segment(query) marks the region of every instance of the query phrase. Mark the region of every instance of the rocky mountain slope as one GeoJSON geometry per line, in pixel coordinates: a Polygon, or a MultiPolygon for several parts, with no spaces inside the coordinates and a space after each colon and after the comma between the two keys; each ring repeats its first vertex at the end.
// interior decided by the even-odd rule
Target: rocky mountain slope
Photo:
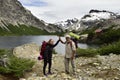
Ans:
{"type": "Polygon", "coordinates": [[[23,7],[21,3],[17,0],[0,0],[0,26],[4,29],[10,30],[5,26],[10,24],[14,25],[23,24],[29,26],[33,26],[42,30],[47,30],[49,32],[53,32],[60,31],[60,28],[55,27],[48,24],[46,26],[46,23],[44,21],[40,20],[33,15],[32,14],[30,11],[23,7]]]}
{"type": "Polygon", "coordinates": [[[80,19],[75,19],[77,18],[73,19],[70,19],[66,21],[62,21],[57,23],[54,23],[60,27],[62,27],[65,31],[65,29],[72,30],[79,30],[77,31],[83,30],[87,28],[96,27],[103,27],[108,26],[114,24],[120,24],[120,15],[116,13],[104,10],[100,11],[101,10],[90,10],[89,13],[84,16],[80,19]]]}

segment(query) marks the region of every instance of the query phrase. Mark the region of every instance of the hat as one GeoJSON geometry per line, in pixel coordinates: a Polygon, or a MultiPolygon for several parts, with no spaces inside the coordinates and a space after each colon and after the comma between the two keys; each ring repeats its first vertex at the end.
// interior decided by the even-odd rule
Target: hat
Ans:
{"type": "Polygon", "coordinates": [[[65,37],[71,38],[71,36],[69,35],[65,35],[65,37]]]}

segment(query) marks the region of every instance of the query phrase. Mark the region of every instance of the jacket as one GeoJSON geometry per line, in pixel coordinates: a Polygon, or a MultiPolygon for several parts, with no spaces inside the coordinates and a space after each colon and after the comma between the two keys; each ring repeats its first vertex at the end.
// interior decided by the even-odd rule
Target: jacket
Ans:
{"type": "Polygon", "coordinates": [[[52,59],[52,56],[53,48],[56,47],[59,42],[59,39],[54,45],[50,44],[47,43],[43,56],[43,58],[48,60],[52,59]]]}

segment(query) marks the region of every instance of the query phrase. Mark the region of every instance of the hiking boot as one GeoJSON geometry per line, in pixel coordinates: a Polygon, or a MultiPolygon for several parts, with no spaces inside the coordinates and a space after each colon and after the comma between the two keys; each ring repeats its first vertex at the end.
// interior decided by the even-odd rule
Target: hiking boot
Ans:
{"type": "Polygon", "coordinates": [[[53,73],[49,72],[46,74],[51,75],[55,73],[53,73]]]}
{"type": "Polygon", "coordinates": [[[46,77],[49,75],[45,74],[43,75],[46,77]]]}
{"type": "Polygon", "coordinates": [[[67,71],[64,73],[69,74],[69,72],[67,71]]]}

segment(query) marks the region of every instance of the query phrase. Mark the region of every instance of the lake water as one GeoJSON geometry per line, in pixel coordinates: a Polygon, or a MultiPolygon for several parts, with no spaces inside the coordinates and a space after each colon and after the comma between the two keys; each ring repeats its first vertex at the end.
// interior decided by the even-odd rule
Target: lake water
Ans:
{"type": "MultiPolygon", "coordinates": [[[[58,37],[56,36],[9,36],[5,37],[0,37],[0,48],[2,49],[6,48],[5,49],[7,48],[8,49],[16,47],[24,44],[31,43],[36,43],[37,45],[41,45],[44,40],[47,41],[50,39],[52,39],[56,42],[58,39],[58,37]]],[[[63,54],[65,52],[65,48],[64,44],[59,43],[55,48],[55,50],[59,53],[63,54]]],[[[89,45],[81,43],[80,43],[77,45],[81,48],[85,48],[84,49],[92,47],[96,47],[94,46],[89,45]]],[[[65,41],[65,39],[66,38],[62,37],[62,40],[65,41]]]]}

